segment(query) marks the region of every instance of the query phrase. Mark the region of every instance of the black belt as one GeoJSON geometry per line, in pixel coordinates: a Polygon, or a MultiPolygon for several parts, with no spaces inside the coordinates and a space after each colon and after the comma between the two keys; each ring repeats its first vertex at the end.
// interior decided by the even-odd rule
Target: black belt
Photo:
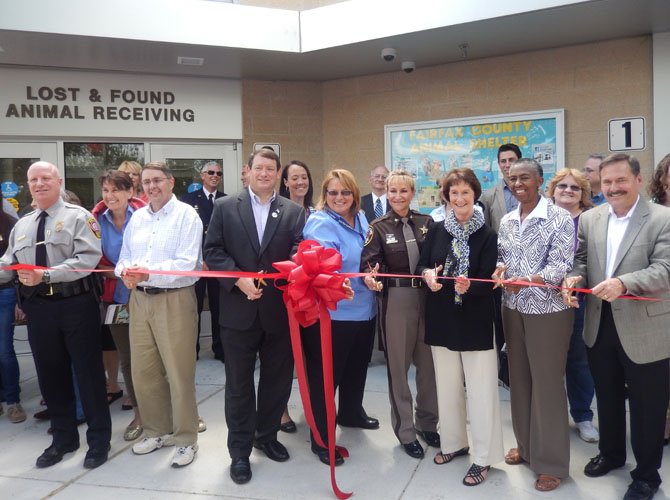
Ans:
{"type": "Polygon", "coordinates": [[[424,283],[422,278],[386,278],[386,283],[387,287],[403,287],[420,288],[424,287],[424,283]]]}
{"type": "Polygon", "coordinates": [[[135,289],[147,294],[151,295],[155,295],[163,293],[167,293],[180,290],[187,287],[168,288],[148,287],[136,286],[135,289]]]}
{"type": "Polygon", "coordinates": [[[94,291],[95,287],[90,278],[87,277],[71,282],[62,282],[46,284],[41,282],[39,285],[32,287],[21,285],[20,292],[22,298],[28,299],[34,296],[38,296],[48,298],[59,299],[71,297],[94,291]]]}

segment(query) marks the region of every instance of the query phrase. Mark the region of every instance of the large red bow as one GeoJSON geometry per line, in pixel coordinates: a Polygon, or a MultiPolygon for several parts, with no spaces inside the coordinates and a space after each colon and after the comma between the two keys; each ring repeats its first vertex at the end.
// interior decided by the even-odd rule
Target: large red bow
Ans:
{"type": "Polygon", "coordinates": [[[325,403],[326,409],[331,480],[331,486],[336,496],[342,500],[350,497],[351,493],[342,492],[337,486],[334,467],[336,448],[343,457],[348,457],[348,451],[344,448],[335,446],[335,414],[331,324],[328,309],[335,310],[337,302],[347,297],[343,285],[346,278],[335,273],[341,268],[341,256],[335,249],[325,248],[315,241],[305,240],[299,246],[293,261],[282,261],[272,265],[287,277],[288,284],[277,287],[283,291],[283,299],[287,307],[292,348],[298,378],[299,388],[306,419],[316,442],[321,448],[326,446],[315,424],[309,393],[309,387],[303,359],[303,352],[299,326],[308,327],[320,320],[320,327],[325,403]]]}

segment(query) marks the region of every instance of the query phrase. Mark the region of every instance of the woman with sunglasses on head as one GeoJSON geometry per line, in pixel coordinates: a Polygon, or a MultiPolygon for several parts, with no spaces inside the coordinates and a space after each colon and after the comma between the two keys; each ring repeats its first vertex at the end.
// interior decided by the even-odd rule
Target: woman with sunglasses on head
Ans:
{"type": "MultiPolygon", "coordinates": [[[[332,323],[333,378],[335,389],[339,388],[339,400],[337,421],[341,426],[374,429],[379,427],[378,420],[368,416],[363,407],[363,398],[368,364],[373,346],[374,334],[375,300],[373,294],[364,284],[360,277],[349,280],[354,293],[353,300],[338,301],[336,310],[329,311],[332,323]]],[[[360,191],[351,172],[341,169],[329,171],[322,184],[321,197],[315,213],[310,216],[306,223],[303,234],[305,240],[315,240],[325,247],[336,249],[342,256],[341,272],[359,272],[362,252],[368,228],[366,217],[361,210],[360,191]]],[[[317,429],[327,446],[327,426],[324,394],[320,337],[320,327],[318,323],[301,331],[307,371],[310,382],[310,396],[317,429]]],[[[312,435],[312,450],[324,464],[329,464],[328,450],[317,446],[312,435]]],[[[342,456],[336,451],[335,466],[344,462],[342,456]]]]}
{"type": "MultiPolygon", "coordinates": [[[[595,392],[593,380],[588,363],[586,348],[583,337],[585,305],[585,294],[578,294],[580,307],[574,310],[574,320],[566,366],[566,387],[569,405],[569,410],[578,430],[579,435],[582,440],[593,443],[599,440],[598,430],[592,425],[593,415],[591,405],[595,392]]],[[[571,168],[564,168],[556,173],[547,187],[547,193],[555,205],[568,211],[572,218],[575,230],[574,249],[577,250],[577,230],[580,216],[586,210],[593,206],[590,194],[591,190],[589,182],[582,172],[571,168]]]]}
{"type": "Polygon", "coordinates": [[[147,203],[148,199],[147,195],[142,191],[141,184],[141,175],[142,167],[137,161],[127,161],[122,162],[117,168],[119,171],[127,173],[131,178],[133,186],[133,196],[138,198],[147,203]]]}

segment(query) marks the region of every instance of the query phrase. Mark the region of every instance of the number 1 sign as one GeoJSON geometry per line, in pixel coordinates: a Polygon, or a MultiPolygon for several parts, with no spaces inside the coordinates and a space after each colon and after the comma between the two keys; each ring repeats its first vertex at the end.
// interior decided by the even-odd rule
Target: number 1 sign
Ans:
{"type": "Polygon", "coordinates": [[[645,149],[645,130],[643,117],[633,117],[629,118],[625,118],[609,120],[609,150],[613,152],[617,151],[640,150],[645,149]]]}

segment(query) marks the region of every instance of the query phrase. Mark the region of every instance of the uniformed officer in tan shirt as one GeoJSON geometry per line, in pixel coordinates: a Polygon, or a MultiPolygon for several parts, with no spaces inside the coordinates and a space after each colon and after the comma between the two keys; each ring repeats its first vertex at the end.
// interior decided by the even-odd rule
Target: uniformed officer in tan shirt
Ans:
{"type": "MultiPolygon", "coordinates": [[[[429,446],[440,447],[440,438],[436,431],[438,420],[437,395],[431,349],[424,341],[424,318],[426,291],[420,278],[385,278],[380,282],[370,273],[364,280],[369,289],[379,291],[383,296],[380,316],[381,334],[387,364],[389,384],[389,395],[393,430],[406,453],[413,458],[422,458],[425,453],[417,438],[418,434],[429,446]],[[407,377],[410,364],[416,365],[416,383],[417,387],[416,410],[414,407],[407,377]]],[[[419,259],[420,249],[432,221],[431,217],[409,208],[415,192],[415,182],[413,176],[404,170],[395,170],[387,177],[387,198],[392,210],[371,223],[361,258],[361,272],[376,270],[381,272],[403,275],[413,274],[419,259]]]]}
{"type": "Polygon", "coordinates": [[[76,272],[72,270],[95,269],[101,257],[100,233],[96,221],[90,213],[81,207],[61,201],[62,181],[58,169],[48,162],[39,161],[31,165],[28,171],[28,182],[31,194],[37,206],[36,210],[18,221],[10,235],[8,249],[0,261],[0,268],[18,263],[43,266],[49,269],[0,271],[0,282],[7,282],[18,276],[21,307],[27,316],[29,340],[36,366],[41,391],[50,411],[53,442],[37,460],[36,467],[48,467],[62,460],[64,454],[79,449],[79,436],[76,423],[75,400],[72,373],[73,368],[88,426],[87,439],[89,448],[84,461],[85,468],[96,468],[107,460],[111,434],[111,422],[106,396],[105,379],[102,357],[98,300],[100,293],[97,277],[88,272],[76,272]]]}

